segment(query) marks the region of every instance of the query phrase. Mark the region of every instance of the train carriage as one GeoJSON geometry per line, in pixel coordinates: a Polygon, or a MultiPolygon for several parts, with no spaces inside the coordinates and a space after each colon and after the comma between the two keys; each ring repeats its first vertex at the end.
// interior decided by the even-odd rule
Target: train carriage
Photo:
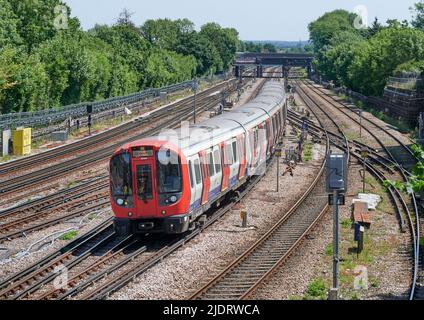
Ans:
{"type": "Polygon", "coordinates": [[[156,233],[179,234],[196,227],[199,218],[211,208],[245,184],[252,175],[263,174],[266,166],[266,160],[270,158],[281,135],[285,121],[285,96],[283,83],[268,81],[255,99],[245,105],[196,125],[126,144],[116,151],[111,160],[110,167],[110,183],[111,203],[115,218],[115,228],[119,234],[144,233],[156,233]]]}

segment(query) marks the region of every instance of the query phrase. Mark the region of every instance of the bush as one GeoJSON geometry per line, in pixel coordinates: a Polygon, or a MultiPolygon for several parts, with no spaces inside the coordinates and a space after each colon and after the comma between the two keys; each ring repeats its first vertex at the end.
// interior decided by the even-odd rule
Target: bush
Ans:
{"type": "Polygon", "coordinates": [[[314,299],[321,299],[323,300],[327,298],[327,287],[325,281],[322,279],[315,279],[309,286],[307,292],[307,296],[314,299]]]}

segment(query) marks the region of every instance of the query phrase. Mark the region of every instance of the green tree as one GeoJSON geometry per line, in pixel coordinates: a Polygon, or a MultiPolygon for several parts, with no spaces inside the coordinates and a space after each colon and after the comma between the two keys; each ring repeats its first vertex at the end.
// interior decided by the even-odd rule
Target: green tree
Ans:
{"type": "Polygon", "coordinates": [[[169,50],[173,50],[176,46],[178,42],[178,38],[180,31],[178,22],[167,19],[159,19],[157,20],[147,20],[141,28],[141,32],[147,41],[153,45],[161,49],[169,50]]]}
{"type": "Polygon", "coordinates": [[[151,54],[148,60],[146,72],[149,87],[160,87],[174,83],[180,82],[191,79],[195,73],[196,67],[196,61],[194,57],[190,56],[184,56],[171,51],[167,51],[155,49],[151,54]]]}
{"type": "Polygon", "coordinates": [[[352,33],[348,31],[343,32],[340,32],[332,38],[327,50],[322,58],[319,62],[319,67],[323,75],[328,78],[334,80],[337,85],[351,86],[349,69],[356,54],[356,48],[360,46],[367,40],[357,33],[352,33]]]}
{"type": "Polygon", "coordinates": [[[133,70],[137,76],[137,85],[139,90],[140,90],[146,87],[148,81],[145,76],[145,71],[148,57],[150,53],[150,45],[141,35],[138,29],[125,25],[116,25],[112,27],[106,26],[101,26],[97,25],[89,32],[94,36],[109,44],[115,55],[118,55],[123,58],[121,61],[129,66],[130,70],[133,70]]]}
{"type": "Polygon", "coordinates": [[[368,32],[369,36],[370,37],[374,36],[384,28],[382,24],[379,21],[377,17],[375,17],[375,19],[373,23],[368,32]]]}
{"type": "Polygon", "coordinates": [[[9,2],[14,13],[18,19],[17,25],[17,29],[20,35],[30,52],[38,45],[47,40],[52,38],[59,32],[67,32],[72,33],[77,30],[80,26],[79,20],[75,18],[70,18],[70,9],[63,1],[57,0],[6,0],[9,2]],[[67,24],[68,29],[62,30],[58,30],[55,24],[61,12],[56,11],[61,8],[64,8],[66,12],[67,24]]]}
{"type": "Polygon", "coordinates": [[[1,60],[9,65],[9,70],[13,71],[9,76],[9,80],[12,84],[1,94],[2,98],[1,104],[3,113],[32,111],[47,108],[47,89],[46,84],[48,79],[44,66],[36,55],[27,55],[25,52],[14,49],[6,49],[3,53],[1,60]]]}
{"type": "Polygon", "coordinates": [[[213,74],[218,70],[223,70],[223,63],[220,57],[219,53],[214,45],[205,37],[194,31],[180,35],[179,43],[176,48],[176,52],[186,56],[190,55],[196,58],[197,62],[197,67],[196,74],[199,76],[211,73],[213,74]]]}
{"type": "Polygon", "coordinates": [[[110,62],[112,71],[111,73],[111,77],[109,81],[108,97],[114,97],[121,96],[136,92],[138,91],[138,76],[135,71],[131,70],[130,66],[127,65],[122,57],[118,56],[114,56],[110,62]]]}
{"type": "Polygon", "coordinates": [[[18,22],[19,20],[13,11],[10,3],[6,0],[0,0],[0,48],[2,48],[8,45],[12,45],[16,46],[22,44],[22,40],[18,32],[18,22]]]}
{"type": "Polygon", "coordinates": [[[355,33],[359,34],[359,32],[354,26],[355,19],[357,18],[357,15],[344,10],[336,10],[325,14],[315,21],[309,24],[310,39],[312,43],[317,54],[321,54],[325,48],[331,44],[331,40],[337,33],[342,32],[346,32],[355,33]]]}
{"type": "Polygon", "coordinates": [[[386,28],[380,32],[366,43],[362,43],[356,47],[353,61],[349,71],[353,89],[361,92],[367,95],[380,95],[385,87],[387,78],[392,75],[398,66],[411,60],[420,60],[424,59],[424,32],[415,29],[405,28],[386,28]]]}
{"type": "Polygon", "coordinates": [[[200,34],[210,41],[214,45],[222,60],[223,64],[223,69],[217,71],[223,71],[228,69],[230,65],[233,61],[238,48],[240,46],[238,37],[238,33],[235,29],[227,28],[221,28],[220,24],[212,23],[208,23],[201,27],[200,34]]]}
{"type": "Polygon", "coordinates": [[[238,32],[231,28],[222,28],[216,24],[205,25],[201,32],[197,32],[193,23],[189,19],[172,20],[168,19],[148,20],[139,28],[131,19],[131,13],[127,10],[123,11],[114,26],[98,25],[87,32],[81,30],[78,19],[70,17],[70,10],[61,0],[0,0],[0,107],[2,112],[35,110],[129,94],[150,87],[158,87],[192,79],[195,75],[199,76],[223,71],[229,67],[234,58],[235,52],[245,46],[238,40],[238,32]],[[65,24],[59,26],[57,18],[63,15],[65,24]]]}
{"type": "Polygon", "coordinates": [[[16,49],[9,47],[4,48],[0,49],[0,106],[2,107],[1,112],[4,113],[8,111],[4,107],[4,100],[7,94],[8,90],[14,87],[17,83],[14,78],[14,74],[15,75],[19,69],[19,65],[13,60],[16,55],[16,49]]]}
{"type": "Polygon", "coordinates": [[[59,34],[52,39],[44,42],[36,51],[45,65],[46,70],[49,76],[48,86],[49,90],[49,105],[56,106],[78,103],[82,101],[104,98],[109,91],[108,85],[111,75],[111,67],[108,66],[111,56],[112,48],[100,42],[96,39],[82,32],[79,32],[71,36],[64,34],[59,34]]]}
{"type": "Polygon", "coordinates": [[[421,1],[415,4],[414,7],[410,8],[414,15],[412,22],[412,24],[415,28],[420,29],[424,31],[424,1],[422,0],[421,1]]]}

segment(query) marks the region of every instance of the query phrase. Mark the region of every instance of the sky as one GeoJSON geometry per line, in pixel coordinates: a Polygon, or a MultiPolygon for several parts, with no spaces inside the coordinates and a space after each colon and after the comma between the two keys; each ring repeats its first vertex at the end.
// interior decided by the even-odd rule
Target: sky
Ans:
{"type": "Polygon", "coordinates": [[[194,22],[198,28],[207,22],[216,22],[225,27],[234,27],[239,31],[241,40],[288,40],[292,41],[307,40],[309,36],[307,28],[308,24],[316,19],[326,12],[338,9],[353,11],[360,6],[366,6],[369,24],[371,24],[376,16],[384,23],[387,19],[411,20],[411,13],[409,9],[417,0],[364,0],[360,1],[348,0],[199,0],[64,0],[72,8],[72,16],[77,16],[80,20],[84,29],[89,29],[97,23],[102,24],[111,24],[115,23],[120,12],[125,8],[134,13],[133,19],[136,24],[141,25],[146,19],[169,18],[174,19],[187,18],[194,22]]]}

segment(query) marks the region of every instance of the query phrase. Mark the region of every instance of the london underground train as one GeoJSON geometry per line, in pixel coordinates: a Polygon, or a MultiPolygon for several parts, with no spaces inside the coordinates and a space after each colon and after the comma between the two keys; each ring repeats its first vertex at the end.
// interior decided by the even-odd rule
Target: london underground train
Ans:
{"type": "Polygon", "coordinates": [[[116,232],[121,235],[154,233],[179,234],[195,228],[211,207],[218,206],[223,199],[230,197],[254,175],[263,174],[267,160],[271,157],[283,131],[286,119],[286,96],[283,83],[269,81],[263,87],[257,97],[250,102],[229,112],[195,125],[184,126],[176,131],[169,131],[156,136],[126,144],[115,152],[110,163],[110,197],[116,232]]]}

